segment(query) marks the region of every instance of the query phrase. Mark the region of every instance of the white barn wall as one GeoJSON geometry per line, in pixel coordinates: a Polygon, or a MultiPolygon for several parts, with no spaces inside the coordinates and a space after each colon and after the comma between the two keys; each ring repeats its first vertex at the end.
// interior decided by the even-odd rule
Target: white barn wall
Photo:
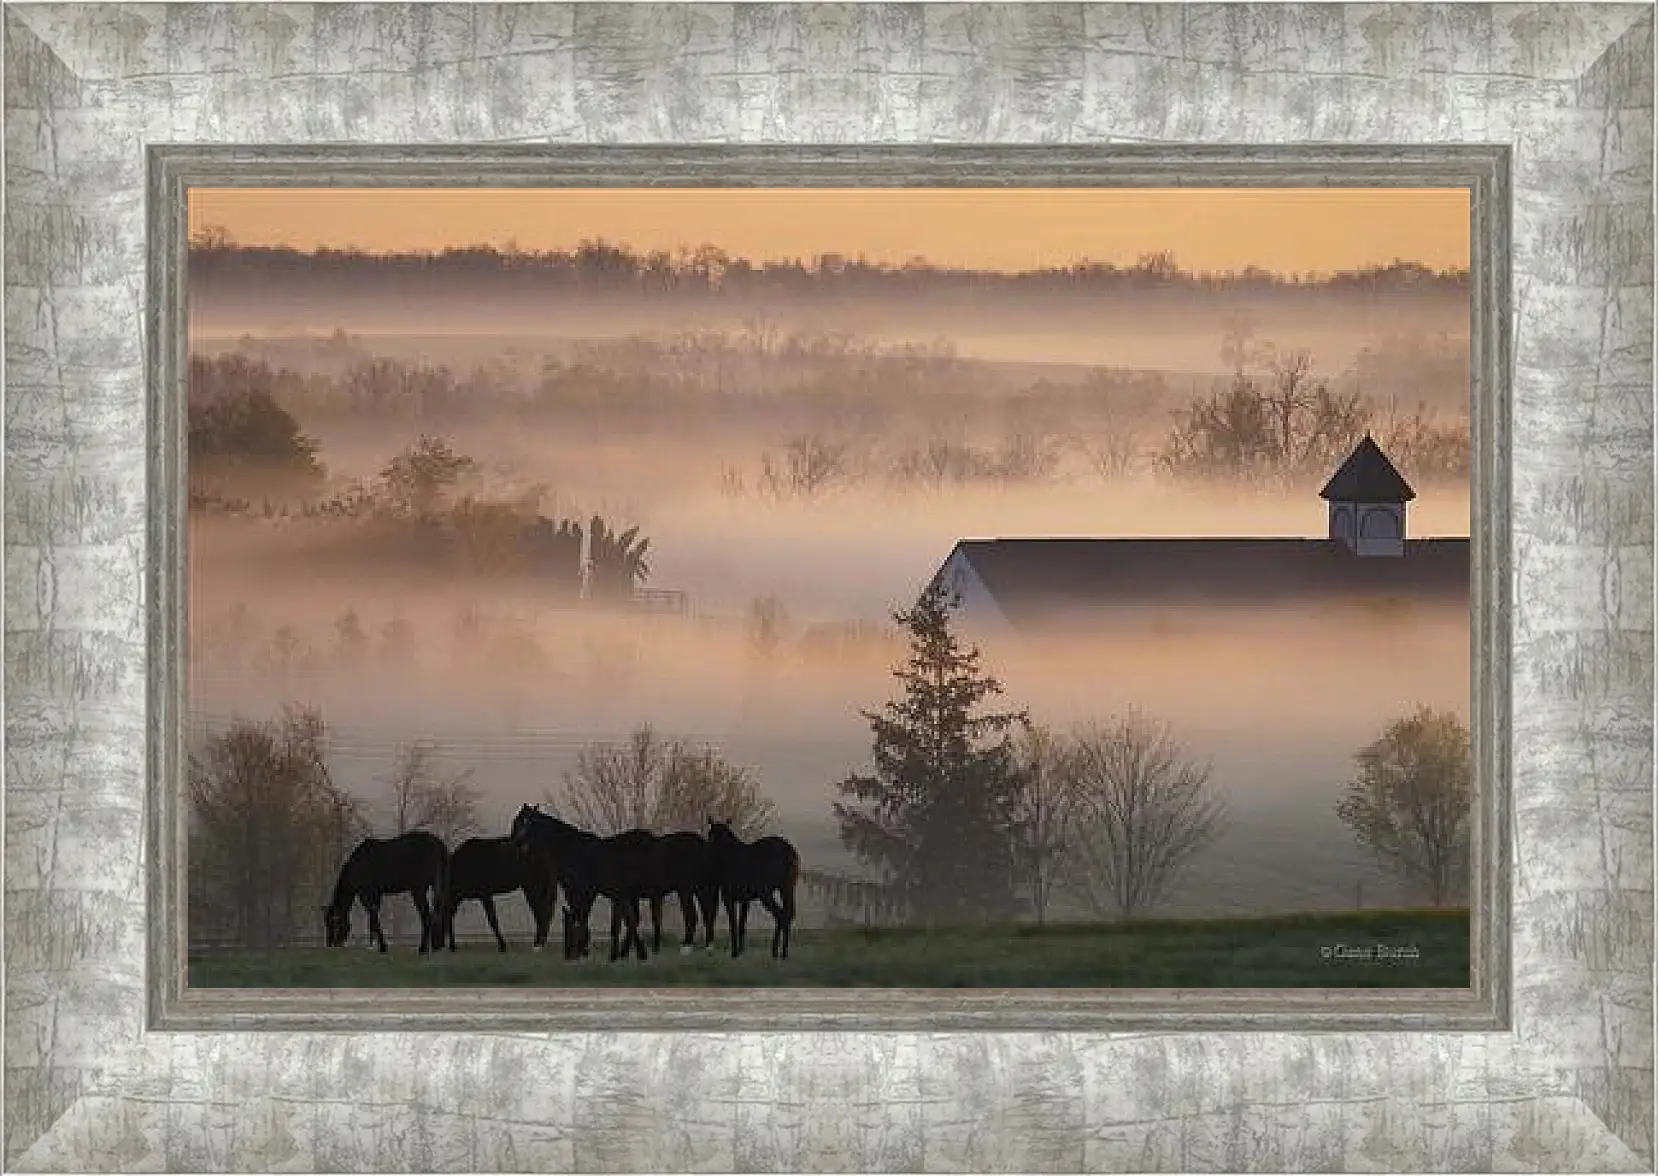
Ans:
{"type": "Polygon", "coordinates": [[[962,631],[989,635],[1011,632],[1011,626],[1005,615],[961,548],[957,547],[952,553],[941,570],[945,583],[960,594],[960,603],[956,614],[962,631]]]}

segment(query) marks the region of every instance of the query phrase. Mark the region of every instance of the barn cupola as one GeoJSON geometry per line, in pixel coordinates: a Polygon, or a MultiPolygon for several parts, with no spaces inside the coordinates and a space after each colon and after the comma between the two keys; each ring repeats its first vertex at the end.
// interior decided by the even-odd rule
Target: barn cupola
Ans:
{"type": "Polygon", "coordinates": [[[1329,504],[1329,539],[1342,541],[1351,551],[1361,556],[1402,556],[1406,546],[1406,504],[1416,497],[1414,492],[1368,432],[1319,493],[1329,504]]]}

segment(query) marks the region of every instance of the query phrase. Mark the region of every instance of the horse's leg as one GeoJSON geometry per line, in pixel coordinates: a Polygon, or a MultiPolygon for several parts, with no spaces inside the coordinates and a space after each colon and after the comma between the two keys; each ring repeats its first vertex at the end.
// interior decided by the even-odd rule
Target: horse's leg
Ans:
{"type": "Polygon", "coordinates": [[[661,949],[661,927],[665,898],[663,894],[653,894],[649,900],[653,929],[653,951],[660,955],[661,949]]]}
{"type": "Polygon", "coordinates": [[[449,895],[444,904],[444,912],[442,920],[444,936],[448,947],[452,953],[457,951],[454,928],[454,921],[459,902],[460,901],[449,895]]]}
{"type": "Polygon", "coordinates": [[[379,953],[388,953],[388,947],[380,921],[380,899],[377,895],[373,900],[364,900],[364,906],[368,913],[369,931],[369,938],[371,945],[377,945],[379,953]]]}
{"type": "Polygon", "coordinates": [[[786,917],[783,906],[768,892],[760,897],[761,902],[773,919],[774,929],[771,944],[771,956],[778,959],[786,917]]]}
{"type": "Polygon", "coordinates": [[[683,931],[681,954],[689,953],[694,948],[697,919],[696,901],[692,889],[687,886],[677,890],[677,898],[682,917],[683,931]]]}
{"type": "Polygon", "coordinates": [[[744,898],[739,905],[735,939],[736,947],[734,955],[740,954],[746,944],[746,926],[751,904],[750,900],[744,898]]]}
{"type": "Polygon", "coordinates": [[[612,896],[611,903],[611,924],[609,961],[613,962],[617,960],[624,950],[619,944],[622,921],[622,910],[620,900],[612,896]]]}
{"type": "Polygon", "coordinates": [[[440,941],[434,944],[434,938],[438,933],[434,915],[428,900],[425,887],[412,887],[409,893],[417,911],[421,928],[421,936],[418,954],[425,954],[441,945],[440,941]]]}
{"type": "Polygon", "coordinates": [[[563,936],[563,956],[568,961],[573,961],[578,958],[579,946],[579,932],[573,912],[567,904],[563,912],[562,932],[563,936]]]}
{"type": "Polygon", "coordinates": [[[590,954],[591,940],[591,930],[590,923],[592,911],[597,895],[591,891],[578,896],[574,904],[567,907],[572,930],[574,931],[574,953],[570,958],[577,959],[585,958],[590,954]]]}
{"type": "Polygon", "coordinates": [[[786,883],[780,890],[780,904],[783,912],[782,933],[781,943],[782,947],[781,958],[787,959],[789,945],[792,934],[792,926],[796,916],[796,910],[794,889],[792,884],[786,883]]]}
{"type": "Polygon", "coordinates": [[[707,887],[699,894],[698,899],[704,923],[704,949],[713,948],[718,915],[720,910],[720,895],[717,887],[707,887]]]}
{"type": "MultiPolygon", "coordinates": [[[[538,902],[532,899],[531,905],[536,927],[533,949],[539,951],[544,948],[549,936],[552,911],[554,904],[544,901],[538,902]]],[[[532,892],[526,891],[527,895],[532,892]]]]}
{"type": "Polygon", "coordinates": [[[725,898],[725,906],[728,923],[728,938],[730,942],[732,958],[737,957],[740,953],[740,945],[738,933],[738,921],[736,905],[736,900],[728,894],[725,898]]]}
{"type": "Polygon", "coordinates": [[[484,910],[488,924],[494,934],[497,941],[499,951],[503,953],[509,950],[499,928],[496,909],[492,895],[485,894],[480,900],[484,910]]]}
{"type": "MultiPolygon", "coordinates": [[[[637,958],[642,961],[649,958],[643,938],[640,913],[637,898],[633,898],[627,903],[625,915],[630,925],[629,929],[637,954],[637,958]]],[[[660,911],[660,898],[655,900],[655,910],[660,911]]]]}

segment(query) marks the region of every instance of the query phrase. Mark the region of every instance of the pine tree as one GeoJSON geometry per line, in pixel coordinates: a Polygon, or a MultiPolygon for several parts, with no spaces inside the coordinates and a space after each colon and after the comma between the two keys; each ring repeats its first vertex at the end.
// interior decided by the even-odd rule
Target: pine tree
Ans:
{"type": "Polygon", "coordinates": [[[1018,836],[1017,802],[1020,784],[1010,732],[1027,718],[1022,712],[979,712],[986,700],[1003,692],[1000,682],[981,671],[979,649],[962,645],[951,627],[951,613],[960,599],[935,580],[911,610],[893,615],[909,637],[909,657],[893,674],[903,685],[903,695],[877,712],[862,712],[872,727],[874,774],[850,776],[836,787],[854,803],[835,803],[842,843],[861,859],[879,866],[913,918],[928,923],[980,922],[1011,918],[1017,911],[1013,857],[1018,836]]]}

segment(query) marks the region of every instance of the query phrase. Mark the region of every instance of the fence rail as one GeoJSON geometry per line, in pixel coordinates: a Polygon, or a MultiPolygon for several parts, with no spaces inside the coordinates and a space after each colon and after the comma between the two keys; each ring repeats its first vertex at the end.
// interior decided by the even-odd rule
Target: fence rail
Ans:
{"type": "Polygon", "coordinates": [[[640,589],[635,591],[631,599],[633,606],[640,611],[684,615],[688,612],[688,597],[685,591],[670,589],[640,589]]]}

